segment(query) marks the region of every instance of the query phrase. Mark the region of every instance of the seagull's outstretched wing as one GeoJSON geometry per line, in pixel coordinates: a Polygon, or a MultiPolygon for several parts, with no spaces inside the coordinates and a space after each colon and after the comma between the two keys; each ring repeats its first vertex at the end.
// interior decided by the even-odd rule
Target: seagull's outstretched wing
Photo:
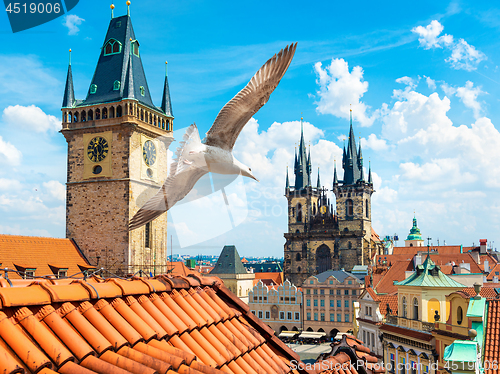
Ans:
{"type": "Polygon", "coordinates": [[[245,125],[250,119],[268,100],[270,95],[277,86],[287,70],[295,53],[297,43],[288,46],[270,59],[265,63],[242,90],[222,108],[215,120],[211,128],[207,133],[205,144],[218,147],[231,151],[241,131],[245,125]]]}
{"type": "Polygon", "coordinates": [[[129,222],[129,231],[140,227],[153,220],[168,210],[189,193],[199,179],[209,171],[204,160],[203,148],[196,125],[192,124],[187,130],[176,152],[176,159],[172,162],[169,176],[156,194],[144,204],[129,222]]]}

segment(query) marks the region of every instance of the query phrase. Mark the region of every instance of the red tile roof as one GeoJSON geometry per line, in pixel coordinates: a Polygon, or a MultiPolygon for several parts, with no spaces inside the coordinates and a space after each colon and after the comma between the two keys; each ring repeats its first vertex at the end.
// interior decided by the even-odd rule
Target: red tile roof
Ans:
{"type": "Polygon", "coordinates": [[[387,312],[387,305],[388,303],[391,310],[392,315],[396,315],[398,310],[398,296],[397,292],[392,294],[386,295],[379,295],[379,298],[380,302],[379,307],[380,313],[384,316],[386,316],[387,312]]]}
{"type": "Polygon", "coordinates": [[[282,285],[283,283],[283,273],[281,272],[257,272],[256,271],[255,276],[254,283],[253,281],[254,287],[261,279],[264,284],[268,286],[275,285],[282,285]]]}
{"type": "Polygon", "coordinates": [[[365,289],[370,296],[371,296],[374,301],[380,301],[379,297],[373,289],[372,287],[368,287],[365,289]]]}
{"type": "Polygon", "coordinates": [[[378,359],[375,355],[369,348],[364,346],[363,342],[351,335],[343,334],[341,341],[337,342],[331,344],[332,350],[319,356],[313,368],[316,373],[327,374],[357,374],[361,371],[370,374],[382,373],[385,372],[383,365],[378,363],[378,359]]]}
{"type": "Polygon", "coordinates": [[[500,300],[488,300],[488,308],[484,348],[485,346],[484,359],[484,363],[490,363],[490,365],[485,365],[485,374],[498,374],[497,366],[491,364],[500,362],[500,346],[499,342],[500,330],[500,300]]]}
{"type": "MultiPolygon", "coordinates": [[[[70,276],[77,273],[81,276],[82,270],[92,268],[87,260],[80,251],[73,241],[69,239],[64,239],[8,235],[0,235],[0,265],[2,269],[6,268],[23,272],[27,269],[35,269],[35,276],[53,276],[57,275],[59,269],[67,269],[67,275],[70,276]]],[[[14,279],[21,279],[22,276],[14,272],[9,272],[8,277],[14,279]]]]}
{"type": "MultiPolygon", "coordinates": [[[[488,287],[482,287],[480,291],[480,296],[488,299],[492,299],[496,298],[498,294],[496,292],[494,288],[488,287]]],[[[456,292],[459,293],[464,297],[467,298],[471,298],[477,295],[473,287],[468,287],[456,292]]]]}
{"type": "MultiPolygon", "coordinates": [[[[415,247],[393,247],[393,254],[396,255],[407,254],[405,255],[411,254],[412,257],[419,252],[427,252],[427,246],[419,247],[413,246],[415,247]]],[[[460,254],[462,250],[460,245],[446,245],[444,246],[431,246],[430,249],[432,251],[436,251],[440,254],[460,254]]]]}
{"type": "Polygon", "coordinates": [[[495,276],[499,278],[500,278],[500,267],[500,263],[496,263],[492,269],[490,266],[490,272],[487,277],[488,282],[489,281],[492,281],[495,276]],[[499,274],[497,274],[498,272],[499,274]]]}
{"type": "Polygon", "coordinates": [[[246,305],[227,289],[218,277],[190,276],[159,276],[155,278],[136,278],[129,280],[114,278],[104,280],[96,277],[85,280],[41,280],[19,287],[12,287],[4,280],[0,282],[0,365],[0,373],[101,373],[120,374],[135,373],[244,374],[288,373],[292,370],[290,361],[300,362],[299,357],[277,338],[272,330],[251,313],[246,305]]]}
{"type": "Polygon", "coordinates": [[[378,283],[374,284],[374,288],[377,294],[389,294],[397,291],[397,287],[394,285],[394,281],[400,281],[405,279],[406,271],[413,269],[412,262],[404,261],[397,261],[393,262],[391,266],[378,283]]]}
{"type": "Polygon", "coordinates": [[[403,335],[406,337],[418,339],[424,341],[429,341],[433,338],[432,334],[430,334],[422,332],[415,330],[408,329],[401,327],[392,325],[384,324],[379,327],[380,331],[385,331],[403,335]]]}

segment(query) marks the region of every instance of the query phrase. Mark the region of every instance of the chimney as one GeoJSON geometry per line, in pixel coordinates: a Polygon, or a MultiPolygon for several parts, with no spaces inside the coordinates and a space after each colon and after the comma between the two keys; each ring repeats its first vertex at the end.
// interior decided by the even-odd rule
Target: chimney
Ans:
{"type": "Polygon", "coordinates": [[[490,261],[486,260],[484,262],[484,273],[489,273],[489,262],[490,261]]]}
{"type": "Polygon", "coordinates": [[[480,239],[480,253],[483,254],[487,253],[486,249],[487,243],[487,239],[480,239]]]}
{"type": "Polygon", "coordinates": [[[370,277],[371,276],[367,275],[364,277],[365,287],[366,288],[368,287],[371,286],[370,277]]]}
{"type": "Polygon", "coordinates": [[[493,283],[498,283],[498,276],[494,276],[493,279],[493,283]]]}
{"type": "Polygon", "coordinates": [[[471,251],[473,252],[469,252],[471,256],[478,265],[480,264],[480,256],[479,252],[475,251],[471,251]]]}

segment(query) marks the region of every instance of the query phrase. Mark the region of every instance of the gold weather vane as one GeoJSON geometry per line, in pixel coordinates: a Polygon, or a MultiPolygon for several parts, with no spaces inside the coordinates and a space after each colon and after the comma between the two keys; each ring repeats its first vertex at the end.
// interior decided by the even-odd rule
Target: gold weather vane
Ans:
{"type": "Polygon", "coordinates": [[[114,17],[114,9],[115,7],[113,3],[110,5],[111,11],[111,19],[115,18],[114,17]]]}

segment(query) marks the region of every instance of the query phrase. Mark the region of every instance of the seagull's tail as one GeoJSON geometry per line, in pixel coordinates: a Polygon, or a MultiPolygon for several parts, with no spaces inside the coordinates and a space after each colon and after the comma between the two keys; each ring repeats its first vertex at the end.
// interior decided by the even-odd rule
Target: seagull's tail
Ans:
{"type": "Polygon", "coordinates": [[[165,212],[166,211],[140,209],[129,222],[129,231],[139,228],[154,220],[155,219],[165,212]]]}

